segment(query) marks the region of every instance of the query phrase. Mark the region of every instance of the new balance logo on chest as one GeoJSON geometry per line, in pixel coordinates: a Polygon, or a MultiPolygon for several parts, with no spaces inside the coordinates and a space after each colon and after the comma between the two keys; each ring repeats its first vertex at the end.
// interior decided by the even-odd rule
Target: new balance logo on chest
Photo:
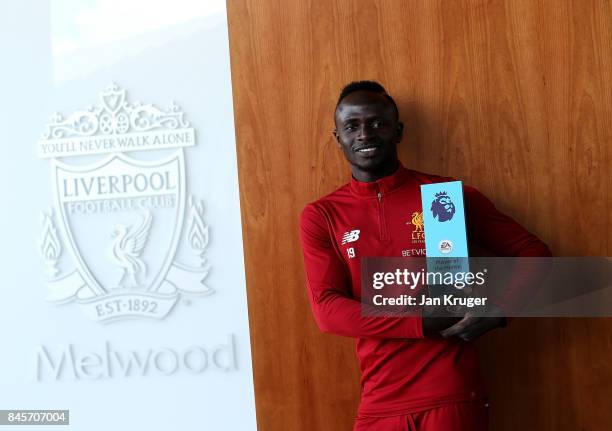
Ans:
{"type": "Polygon", "coordinates": [[[360,231],[361,230],[350,230],[352,231],[345,232],[342,238],[342,242],[341,243],[342,245],[353,242],[357,241],[359,239],[360,231]]]}
{"type": "MultiPolygon", "coordinates": [[[[343,245],[354,242],[358,240],[360,236],[360,232],[359,228],[354,230],[348,231],[343,234],[341,244],[343,245]]],[[[356,252],[354,247],[349,247],[345,250],[349,259],[352,259],[356,257],[356,252]]]]}

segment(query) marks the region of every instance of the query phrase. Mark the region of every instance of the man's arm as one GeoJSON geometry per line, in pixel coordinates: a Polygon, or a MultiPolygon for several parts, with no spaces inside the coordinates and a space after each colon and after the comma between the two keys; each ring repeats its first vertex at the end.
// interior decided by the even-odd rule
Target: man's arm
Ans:
{"type": "Polygon", "coordinates": [[[350,289],[350,277],[344,264],[335,247],[326,218],[312,203],[304,209],[300,218],[300,230],[309,297],[315,320],[322,331],[339,335],[354,337],[393,338],[424,338],[421,316],[393,317],[362,316],[361,303],[352,297],[350,289]]]}
{"type": "MultiPolygon", "coordinates": [[[[465,187],[466,205],[466,216],[468,227],[468,239],[482,245],[497,256],[516,257],[549,257],[553,255],[545,243],[531,233],[509,216],[499,211],[490,200],[477,190],[471,187],[465,187]]],[[[496,299],[496,304],[512,315],[531,298],[534,292],[528,287],[540,282],[547,269],[543,265],[543,259],[522,259],[505,288],[502,296],[496,299]]]]}
{"type": "MultiPolygon", "coordinates": [[[[548,257],[552,255],[547,245],[510,217],[498,210],[490,200],[477,190],[471,187],[465,186],[464,191],[468,240],[480,244],[499,256],[528,257],[548,257]]],[[[458,336],[466,340],[471,340],[499,326],[505,326],[508,315],[514,314],[528,301],[533,292],[530,287],[538,285],[547,274],[548,266],[540,259],[523,260],[513,274],[500,297],[491,299],[490,317],[477,317],[468,313],[460,322],[441,332],[444,337],[458,336]]]]}

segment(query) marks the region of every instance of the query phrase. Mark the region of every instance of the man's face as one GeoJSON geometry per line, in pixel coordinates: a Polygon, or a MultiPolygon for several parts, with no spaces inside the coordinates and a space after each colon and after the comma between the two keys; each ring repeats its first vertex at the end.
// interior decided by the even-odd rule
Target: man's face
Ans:
{"type": "Polygon", "coordinates": [[[374,172],[397,162],[397,144],[401,141],[403,126],[398,120],[396,113],[391,102],[384,96],[376,93],[365,91],[357,91],[348,95],[342,100],[335,113],[335,127],[334,134],[338,144],[346,158],[353,167],[366,172],[374,172]]]}

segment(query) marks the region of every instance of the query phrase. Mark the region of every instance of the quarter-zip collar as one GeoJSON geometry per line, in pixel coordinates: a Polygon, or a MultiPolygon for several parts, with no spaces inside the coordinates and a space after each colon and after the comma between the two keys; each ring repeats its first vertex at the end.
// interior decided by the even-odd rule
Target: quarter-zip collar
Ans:
{"type": "Polygon", "coordinates": [[[388,194],[392,191],[397,189],[404,185],[410,177],[410,170],[407,169],[400,163],[397,170],[392,174],[382,178],[373,182],[364,182],[356,180],[353,176],[351,180],[350,187],[352,193],[359,196],[368,198],[369,197],[373,198],[388,194]]]}

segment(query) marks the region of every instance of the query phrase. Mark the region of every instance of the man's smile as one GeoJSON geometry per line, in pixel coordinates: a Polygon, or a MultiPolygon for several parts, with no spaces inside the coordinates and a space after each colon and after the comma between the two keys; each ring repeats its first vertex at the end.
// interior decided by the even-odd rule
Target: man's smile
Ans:
{"type": "Polygon", "coordinates": [[[372,155],[378,153],[381,147],[380,145],[376,144],[367,144],[369,145],[364,145],[359,147],[354,150],[356,152],[363,155],[372,155]]]}

